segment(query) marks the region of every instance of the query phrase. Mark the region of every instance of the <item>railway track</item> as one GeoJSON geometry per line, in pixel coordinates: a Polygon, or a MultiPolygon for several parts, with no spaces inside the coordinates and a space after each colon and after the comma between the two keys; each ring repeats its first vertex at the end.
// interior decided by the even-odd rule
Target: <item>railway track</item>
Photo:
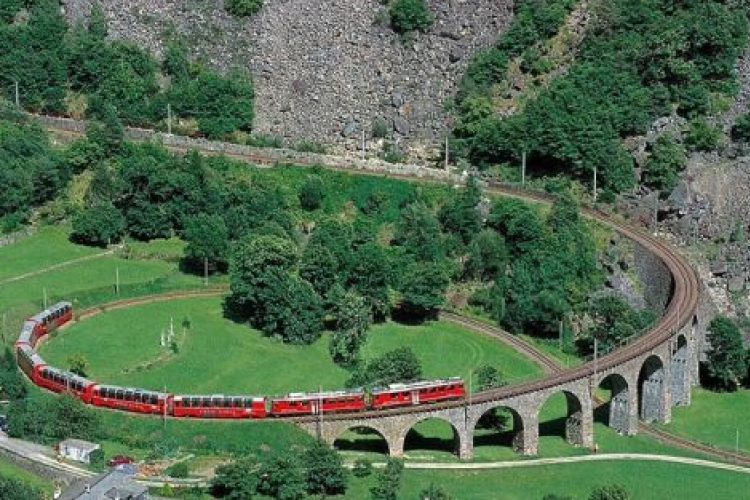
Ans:
{"type": "MultiPolygon", "coordinates": [[[[699,297],[699,283],[696,275],[684,258],[673,251],[664,242],[645,232],[628,225],[595,207],[582,207],[582,214],[610,227],[622,235],[642,245],[659,258],[669,270],[673,279],[673,294],[664,314],[651,330],[628,345],[599,359],[597,368],[601,371],[616,367],[650,351],[669,339],[692,319],[699,297]]],[[[538,362],[549,375],[544,379],[476,393],[472,398],[474,402],[485,402],[543,389],[592,375],[594,370],[592,363],[565,370],[555,359],[512,335],[472,319],[446,314],[445,319],[462,324],[486,334],[500,338],[538,362]]],[[[750,457],[705,445],[662,431],[641,423],[638,428],[643,432],[666,443],[750,466],[750,457]]],[[[523,190],[515,186],[491,183],[485,188],[489,192],[547,204],[553,203],[554,198],[548,194],[523,190]]],[[[386,176],[410,181],[440,183],[445,181],[432,178],[363,170],[323,164],[326,168],[364,175],[386,176]]],[[[278,157],[267,156],[260,151],[248,155],[230,154],[226,155],[242,161],[254,163],[278,163],[278,157]]],[[[410,408],[390,409],[360,413],[357,418],[373,418],[425,410],[410,408]]],[[[80,132],[57,128],[47,127],[50,131],[71,136],[81,136],[80,132]]],[[[453,401],[430,406],[434,409],[457,407],[465,403],[453,401]]],[[[171,146],[171,150],[181,152],[188,148],[171,146]]],[[[202,150],[207,154],[225,154],[216,151],[202,150]]],[[[346,416],[330,415],[326,418],[346,418],[346,416]]],[[[305,160],[295,159],[295,163],[305,165],[305,160]]],[[[292,420],[309,421],[309,418],[297,418],[292,420]]]]}

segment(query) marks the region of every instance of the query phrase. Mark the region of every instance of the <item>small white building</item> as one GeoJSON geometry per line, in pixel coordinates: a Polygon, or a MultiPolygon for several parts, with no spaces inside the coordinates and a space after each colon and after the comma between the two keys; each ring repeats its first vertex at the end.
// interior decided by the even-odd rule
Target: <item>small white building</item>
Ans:
{"type": "Polygon", "coordinates": [[[68,459],[86,463],[90,463],[90,456],[92,452],[100,448],[99,444],[77,439],[68,439],[59,443],[59,454],[68,459]]]}

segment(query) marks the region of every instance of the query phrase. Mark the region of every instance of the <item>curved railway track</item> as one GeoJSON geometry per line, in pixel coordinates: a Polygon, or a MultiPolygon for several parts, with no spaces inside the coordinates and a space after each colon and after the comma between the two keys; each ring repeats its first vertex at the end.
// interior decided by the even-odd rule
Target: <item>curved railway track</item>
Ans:
{"type": "MultiPolygon", "coordinates": [[[[660,259],[668,269],[673,278],[673,294],[662,317],[650,331],[629,344],[599,359],[597,369],[601,371],[616,367],[649,352],[668,340],[693,318],[699,299],[699,283],[696,275],[685,259],[656,237],[629,225],[596,208],[583,207],[582,214],[612,228],[622,235],[639,243],[660,259]]],[[[557,361],[534,347],[511,335],[469,318],[446,315],[447,319],[478,330],[486,334],[498,337],[538,362],[550,375],[544,379],[475,393],[472,397],[473,402],[482,402],[500,399],[544,389],[593,375],[594,371],[593,362],[569,369],[563,369],[557,361]]],[[[705,445],[662,431],[641,423],[640,430],[666,443],[750,466],[750,457],[705,445]]],[[[554,202],[553,197],[545,193],[524,190],[515,186],[491,183],[485,188],[489,192],[547,204],[554,202]]],[[[364,175],[384,176],[419,182],[445,182],[438,179],[349,168],[324,164],[326,168],[364,175]]],[[[265,155],[260,150],[252,154],[227,154],[226,156],[253,163],[278,163],[278,158],[265,155]]],[[[372,418],[424,410],[424,408],[399,408],[388,410],[370,411],[358,414],[358,418],[372,418]]],[[[81,136],[80,132],[47,126],[49,130],[71,136],[81,136]]],[[[462,406],[463,402],[453,401],[430,406],[434,409],[462,406]]],[[[204,154],[223,154],[216,151],[203,149],[204,154]]],[[[171,146],[172,151],[184,151],[188,148],[171,146]]],[[[326,418],[348,418],[345,416],[332,414],[326,418]]],[[[296,159],[295,164],[306,165],[304,160],[296,159]]],[[[311,419],[298,417],[290,420],[307,421],[311,419]]]]}

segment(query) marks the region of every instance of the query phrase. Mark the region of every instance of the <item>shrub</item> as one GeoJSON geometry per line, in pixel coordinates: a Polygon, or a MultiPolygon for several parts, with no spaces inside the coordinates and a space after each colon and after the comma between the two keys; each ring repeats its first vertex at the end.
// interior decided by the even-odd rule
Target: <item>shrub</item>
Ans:
{"type": "Polygon", "coordinates": [[[731,133],[732,139],[743,142],[750,142],[750,112],[738,118],[732,128],[731,133]]]}
{"type": "Polygon", "coordinates": [[[716,149],[720,144],[722,136],[722,131],[704,118],[698,118],[691,122],[685,142],[692,150],[699,151],[711,151],[716,149]]]}
{"type": "Polygon", "coordinates": [[[263,6],[263,0],[225,0],[224,7],[227,12],[237,17],[246,17],[254,14],[263,6]]]}
{"type": "Polygon", "coordinates": [[[97,471],[103,471],[106,465],[104,452],[100,449],[95,449],[89,456],[90,464],[93,469],[97,471]]]}
{"type": "Polygon", "coordinates": [[[352,469],[352,474],[356,477],[366,477],[371,475],[373,470],[372,462],[366,459],[357,459],[354,463],[352,469]]]}
{"type": "Polygon", "coordinates": [[[184,478],[188,477],[189,473],[189,469],[187,464],[185,461],[181,461],[174,464],[167,468],[166,471],[167,475],[173,478],[184,478]]]}
{"type": "Polygon", "coordinates": [[[302,186],[298,196],[301,207],[307,210],[316,210],[320,207],[325,196],[325,187],[323,181],[320,176],[315,175],[311,175],[302,186]]]}
{"type": "Polygon", "coordinates": [[[380,117],[378,117],[373,120],[372,125],[372,134],[374,138],[384,138],[388,135],[389,129],[388,122],[387,124],[386,120],[380,117]]]}
{"type": "Polygon", "coordinates": [[[389,7],[389,12],[392,29],[401,34],[416,30],[424,31],[431,26],[433,19],[425,0],[394,0],[389,7]]]}

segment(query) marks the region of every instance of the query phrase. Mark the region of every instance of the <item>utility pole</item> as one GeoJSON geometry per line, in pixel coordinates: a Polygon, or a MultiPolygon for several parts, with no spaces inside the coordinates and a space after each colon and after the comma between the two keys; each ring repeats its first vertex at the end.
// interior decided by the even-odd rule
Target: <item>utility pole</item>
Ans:
{"type": "Polygon", "coordinates": [[[163,423],[164,429],[166,429],[167,419],[167,409],[168,403],[167,390],[166,385],[164,385],[163,392],[163,423]]]}
{"type": "Polygon", "coordinates": [[[204,282],[205,286],[208,286],[208,261],[207,257],[204,257],[204,282]]]}
{"type": "Polygon", "coordinates": [[[659,197],[659,190],[655,191],[653,218],[653,230],[654,234],[656,234],[658,227],[657,228],[658,220],[659,197]]]}
{"type": "Polygon", "coordinates": [[[522,157],[521,178],[521,184],[523,188],[525,186],[526,168],[526,153],[525,149],[522,153],[522,157]]]}
{"type": "Polygon", "coordinates": [[[167,119],[168,133],[170,135],[172,135],[172,123],[171,108],[171,104],[167,103],[167,111],[168,115],[167,119]]]}
{"type": "Polygon", "coordinates": [[[119,266],[117,266],[116,269],[116,293],[119,297],[120,291],[120,285],[119,270],[119,266]]]}
{"type": "Polygon", "coordinates": [[[562,353],[563,350],[563,339],[564,325],[563,320],[559,320],[559,348],[562,353]]]}
{"type": "Polygon", "coordinates": [[[19,89],[19,85],[17,80],[14,81],[15,99],[15,103],[16,107],[20,107],[19,89]]]}
{"type": "Polygon", "coordinates": [[[365,149],[365,133],[364,128],[361,132],[361,159],[365,161],[365,154],[366,156],[365,149]]]}
{"type": "Polygon", "coordinates": [[[593,202],[595,205],[597,198],[597,168],[598,167],[594,166],[593,177],[593,202]]]}
{"type": "Polygon", "coordinates": [[[449,140],[448,135],[446,135],[445,140],[445,152],[444,163],[444,167],[446,171],[449,169],[449,140]]]}

